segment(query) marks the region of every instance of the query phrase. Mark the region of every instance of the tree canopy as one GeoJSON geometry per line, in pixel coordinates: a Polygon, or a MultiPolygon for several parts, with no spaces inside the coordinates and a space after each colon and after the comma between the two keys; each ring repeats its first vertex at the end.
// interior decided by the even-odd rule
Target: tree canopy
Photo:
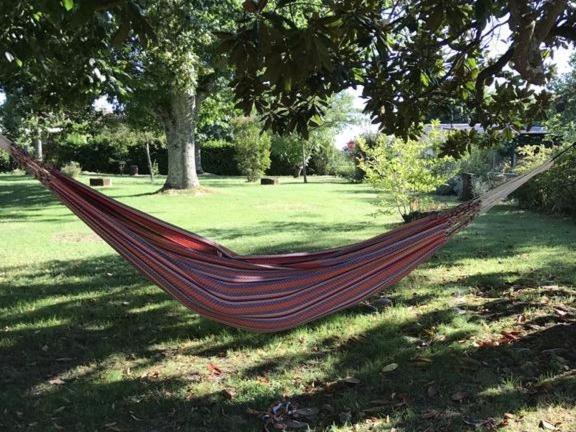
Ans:
{"type": "MultiPolygon", "coordinates": [[[[509,132],[523,127],[543,117],[550,100],[549,93],[537,87],[545,84],[553,71],[545,61],[552,50],[576,40],[576,12],[574,4],[565,0],[536,1],[502,0],[435,1],[431,0],[346,0],[304,3],[293,0],[247,0],[244,4],[246,13],[237,31],[226,35],[222,46],[236,69],[235,93],[245,113],[255,109],[264,116],[266,126],[277,132],[298,131],[303,134],[319,123],[330,96],[346,88],[363,86],[363,97],[367,99],[366,111],[385,133],[407,138],[420,133],[420,122],[427,117],[429,110],[454,104],[465,106],[471,115],[470,122],[509,132]],[[507,36],[508,49],[494,57],[490,45],[502,33],[507,36]]],[[[452,140],[453,149],[447,149],[454,154],[462,152],[467,142],[452,140]]]]}

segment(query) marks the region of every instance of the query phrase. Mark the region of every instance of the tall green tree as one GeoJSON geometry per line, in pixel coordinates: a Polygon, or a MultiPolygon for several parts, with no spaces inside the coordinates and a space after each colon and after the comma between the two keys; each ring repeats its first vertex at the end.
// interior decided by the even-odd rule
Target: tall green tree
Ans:
{"type": "Polygon", "coordinates": [[[155,38],[143,49],[134,40],[122,50],[123,59],[130,64],[130,92],[120,96],[120,102],[128,107],[136,108],[139,115],[153,117],[161,124],[165,132],[168,155],[168,175],[165,188],[185,189],[199,186],[196,166],[198,155],[196,144],[196,134],[201,104],[223,83],[222,78],[227,72],[226,65],[217,51],[218,39],[215,31],[233,28],[238,5],[234,0],[218,1],[155,0],[147,2],[143,10],[148,22],[154,30],[155,38]]]}
{"type": "Polygon", "coordinates": [[[169,163],[168,176],[165,187],[183,189],[197,186],[195,133],[198,120],[199,108],[218,83],[218,78],[227,73],[216,48],[218,42],[215,32],[232,28],[239,4],[233,0],[216,1],[144,0],[139,4],[129,0],[91,1],[65,0],[33,2],[25,1],[10,5],[4,1],[0,7],[0,18],[5,26],[0,41],[1,64],[0,73],[0,88],[9,94],[19,93],[34,97],[43,104],[51,107],[73,103],[78,106],[88,106],[97,95],[106,94],[114,101],[117,109],[131,113],[140,121],[157,122],[166,134],[169,163]]]}

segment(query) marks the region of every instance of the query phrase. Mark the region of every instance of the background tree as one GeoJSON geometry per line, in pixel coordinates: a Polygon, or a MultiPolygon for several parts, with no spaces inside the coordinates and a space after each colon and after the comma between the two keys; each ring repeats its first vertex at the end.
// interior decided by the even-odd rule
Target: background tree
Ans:
{"type": "Polygon", "coordinates": [[[362,139],[358,143],[365,155],[360,165],[365,174],[367,181],[377,190],[382,192],[380,205],[384,210],[396,207],[406,222],[427,210],[431,201],[429,194],[445,183],[454,173],[454,167],[453,158],[447,156],[438,157],[439,146],[445,137],[437,127],[428,131],[425,138],[418,140],[404,140],[379,134],[373,144],[368,147],[362,139]]]}
{"type": "Polygon", "coordinates": [[[199,119],[200,106],[220,82],[218,78],[227,71],[216,49],[217,41],[215,30],[224,30],[234,25],[234,18],[237,5],[234,1],[202,1],[190,2],[182,0],[155,0],[147,3],[143,10],[148,22],[155,31],[155,38],[142,50],[134,39],[122,50],[123,58],[130,64],[131,92],[120,96],[120,102],[135,107],[142,117],[148,116],[157,119],[165,131],[168,156],[168,176],[164,188],[183,189],[197,187],[199,183],[196,171],[196,129],[199,119]]]}
{"type": "Polygon", "coordinates": [[[343,92],[332,97],[324,115],[317,125],[310,132],[306,138],[295,132],[282,135],[275,134],[272,138],[272,151],[275,155],[293,168],[296,176],[303,175],[304,182],[307,182],[307,170],[312,160],[317,168],[322,164],[329,164],[331,159],[336,158],[335,140],[336,136],[344,127],[357,124],[361,121],[361,114],[353,105],[353,98],[349,93],[343,92]]]}
{"type": "Polygon", "coordinates": [[[262,177],[270,166],[270,136],[266,133],[262,133],[260,124],[254,117],[239,117],[234,120],[234,141],[236,148],[236,159],[240,170],[246,177],[249,182],[257,181],[262,177]]]}
{"type": "MultiPolygon", "coordinates": [[[[471,114],[470,123],[479,122],[486,127],[511,131],[522,128],[543,117],[550,98],[548,93],[525,84],[544,85],[552,70],[543,62],[550,50],[576,41],[576,16],[574,3],[563,0],[525,2],[521,0],[411,1],[394,0],[321,2],[304,3],[293,0],[270,2],[248,0],[244,6],[251,16],[243,21],[238,31],[227,35],[222,44],[237,72],[235,92],[246,114],[254,108],[264,116],[266,126],[277,132],[296,130],[305,135],[309,129],[317,125],[330,97],[346,88],[363,86],[363,95],[367,100],[365,111],[384,132],[405,138],[416,136],[420,131],[419,123],[431,112],[448,99],[464,105],[471,114]],[[490,42],[498,37],[501,29],[509,32],[509,48],[499,56],[491,57],[490,42]]],[[[469,146],[465,136],[449,142],[448,154],[460,155],[469,146]]]]}
{"type": "Polygon", "coordinates": [[[47,106],[87,107],[98,95],[107,94],[119,110],[138,114],[139,121],[159,122],[165,132],[168,152],[168,176],[165,188],[190,188],[198,185],[195,164],[195,133],[199,106],[212,91],[225,67],[216,51],[217,40],[214,31],[232,28],[238,4],[234,0],[186,2],[182,0],[151,0],[142,2],[142,8],[131,0],[117,0],[95,2],[67,0],[60,2],[19,2],[15,5],[1,4],[0,17],[5,25],[0,42],[1,61],[0,76],[0,89],[8,94],[34,96],[47,106]]]}

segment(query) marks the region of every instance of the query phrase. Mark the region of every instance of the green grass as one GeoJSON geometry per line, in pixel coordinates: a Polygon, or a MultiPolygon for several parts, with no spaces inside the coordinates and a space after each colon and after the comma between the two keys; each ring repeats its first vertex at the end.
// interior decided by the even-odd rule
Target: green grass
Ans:
{"type": "MultiPolygon", "coordinates": [[[[478,220],[427,263],[387,292],[393,306],[377,310],[364,304],[306,326],[276,335],[252,334],[221,326],[187,310],[139,275],[37,183],[28,178],[3,175],[0,184],[0,431],[258,431],[264,424],[251,411],[263,411],[284,397],[300,407],[320,410],[308,423],[315,431],[453,431],[492,430],[490,424],[504,431],[537,431],[541,420],[557,424],[560,431],[576,431],[576,287],[576,225],[571,221],[520,211],[511,206],[500,206],[478,220]],[[517,331],[511,343],[498,343],[504,330],[517,331]],[[358,379],[358,384],[341,382],[348,376],[358,379]],[[384,372],[391,363],[398,363],[396,371],[384,372]]],[[[400,219],[395,215],[375,215],[376,196],[367,186],[342,183],[334,179],[315,179],[307,186],[285,178],[279,186],[246,185],[241,179],[208,177],[202,181],[209,191],[198,195],[151,195],[161,184],[151,185],[144,179],[113,178],[114,186],[104,191],[126,203],[218,241],[242,254],[308,250],[345,244],[391,229],[400,219]]]]}

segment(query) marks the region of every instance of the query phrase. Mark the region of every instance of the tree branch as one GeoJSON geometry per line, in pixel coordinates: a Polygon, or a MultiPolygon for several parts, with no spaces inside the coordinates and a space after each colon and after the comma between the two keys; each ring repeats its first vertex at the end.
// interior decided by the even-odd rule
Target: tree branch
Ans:
{"type": "Polygon", "coordinates": [[[496,62],[487,67],[480,71],[477,77],[475,86],[476,96],[476,102],[479,106],[483,102],[484,96],[484,89],[486,80],[502,70],[510,61],[513,58],[515,50],[514,46],[511,46],[496,62]]]}

